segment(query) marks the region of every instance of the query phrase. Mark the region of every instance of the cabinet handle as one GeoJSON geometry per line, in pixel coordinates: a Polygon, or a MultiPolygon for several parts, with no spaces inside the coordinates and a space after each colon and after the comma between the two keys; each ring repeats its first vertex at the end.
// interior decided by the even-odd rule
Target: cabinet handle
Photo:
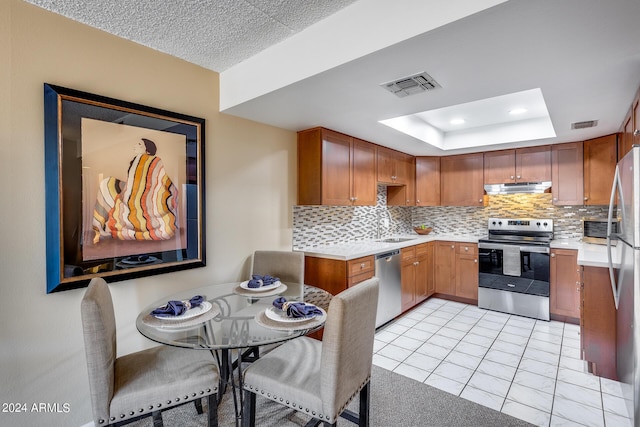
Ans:
{"type": "Polygon", "coordinates": [[[478,203],[479,201],[479,203],[483,203],[483,199],[479,199],[478,203]]]}
{"type": "Polygon", "coordinates": [[[365,267],[365,263],[361,263],[360,266],[361,269],[364,269],[365,267]]]}
{"type": "Polygon", "coordinates": [[[451,245],[451,248],[454,249],[455,247],[455,245],[451,245]]]}
{"type": "Polygon", "coordinates": [[[420,203],[420,200],[419,199],[415,202],[420,203]]]}
{"type": "Polygon", "coordinates": [[[555,253],[551,253],[550,256],[551,258],[555,258],[555,253]]]}
{"type": "Polygon", "coordinates": [[[555,202],[559,200],[557,198],[553,198],[554,203],[555,202]]]}
{"type": "Polygon", "coordinates": [[[640,136],[640,130],[636,129],[635,129],[633,133],[633,136],[640,136]]]}
{"type": "Polygon", "coordinates": [[[588,199],[588,197],[584,197],[584,201],[587,201],[588,199]]]}
{"type": "Polygon", "coordinates": [[[417,261],[412,264],[415,266],[419,265],[419,262],[417,261]]]}
{"type": "Polygon", "coordinates": [[[514,178],[513,174],[512,176],[511,174],[510,179],[513,180],[514,178]]]}
{"type": "Polygon", "coordinates": [[[474,263],[477,263],[479,261],[476,259],[474,259],[474,263]]]}
{"type": "Polygon", "coordinates": [[[521,179],[521,176],[519,175],[516,176],[517,179],[521,179]]]}
{"type": "Polygon", "coordinates": [[[464,250],[467,251],[470,249],[468,247],[464,247],[464,250]]]}

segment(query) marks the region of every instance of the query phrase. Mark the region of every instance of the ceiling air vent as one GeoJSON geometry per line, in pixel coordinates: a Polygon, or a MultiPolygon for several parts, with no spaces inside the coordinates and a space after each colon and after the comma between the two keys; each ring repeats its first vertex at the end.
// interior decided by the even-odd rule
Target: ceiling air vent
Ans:
{"type": "Polygon", "coordinates": [[[597,126],[598,122],[598,120],[590,120],[592,121],[588,121],[576,122],[571,124],[571,129],[583,129],[597,126]]]}
{"type": "Polygon", "coordinates": [[[393,81],[385,83],[380,86],[399,97],[404,97],[431,90],[442,87],[434,79],[425,72],[420,73],[393,81]]]}

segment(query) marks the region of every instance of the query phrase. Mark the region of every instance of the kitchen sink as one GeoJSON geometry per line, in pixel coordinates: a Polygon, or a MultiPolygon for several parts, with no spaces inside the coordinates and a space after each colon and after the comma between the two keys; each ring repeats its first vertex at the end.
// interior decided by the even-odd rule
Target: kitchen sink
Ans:
{"type": "Polygon", "coordinates": [[[392,243],[396,243],[410,241],[416,239],[414,238],[405,238],[398,237],[394,238],[387,238],[379,240],[379,242],[392,243]]]}

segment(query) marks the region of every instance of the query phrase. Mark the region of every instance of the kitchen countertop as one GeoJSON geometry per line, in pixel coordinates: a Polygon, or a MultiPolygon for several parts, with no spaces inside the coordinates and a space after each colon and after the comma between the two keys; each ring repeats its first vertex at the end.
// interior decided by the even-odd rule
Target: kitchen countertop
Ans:
{"type": "Polygon", "coordinates": [[[411,240],[400,242],[389,243],[378,241],[382,239],[365,240],[346,243],[327,245],[322,245],[303,248],[297,250],[305,253],[305,256],[309,256],[347,261],[358,258],[382,253],[390,250],[399,249],[406,247],[437,240],[463,242],[477,243],[480,237],[468,235],[467,236],[439,235],[435,235],[431,234],[426,236],[413,234],[414,235],[402,235],[390,236],[396,238],[411,238],[411,240]]]}
{"type": "MultiPolygon", "coordinates": [[[[608,268],[607,246],[605,245],[592,244],[583,242],[579,239],[559,239],[551,241],[551,248],[566,249],[573,249],[578,251],[578,265],[585,266],[599,267],[608,268]]],[[[615,246],[612,249],[612,256],[614,267],[620,267],[620,255],[615,246]]]]}
{"type": "MultiPolygon", "coordinates": [[[[424,236],[423,235],[399,235],[391,237],[412,239],[402,242],[386,243],[376,239],[357,241],[346,243],[307,247],[296,250],[304,252],[305,256],[309,256],[347,261],[358,258],[382,253],[389,251],[432,241],[451,241],[477,243],[481,237],[472,235],[452,235],[432,234],[424,236]]],[[[551,242],[551,248],[578,250],[578,265],[608,268],[606,245],[600,245],[584,243],[579,239],[556,239],[551,242]]],[[[612,246],[612,255],[615,267],[620,267],[619,254],[612,246]]]]}

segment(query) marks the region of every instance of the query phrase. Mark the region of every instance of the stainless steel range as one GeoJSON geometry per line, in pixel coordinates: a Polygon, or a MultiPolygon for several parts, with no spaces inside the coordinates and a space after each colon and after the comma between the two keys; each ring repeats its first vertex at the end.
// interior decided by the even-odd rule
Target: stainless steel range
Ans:
{"type": "Polygon", "coordinates": [[[479,280],[478,307],[549,321],[549,302],[550,288],[549,284],[550,268],[549,260],[550,243],[553,238],[553,219],[535,219],[489,218],[488,223],[488,237],[479,241],[479,280]]]}

